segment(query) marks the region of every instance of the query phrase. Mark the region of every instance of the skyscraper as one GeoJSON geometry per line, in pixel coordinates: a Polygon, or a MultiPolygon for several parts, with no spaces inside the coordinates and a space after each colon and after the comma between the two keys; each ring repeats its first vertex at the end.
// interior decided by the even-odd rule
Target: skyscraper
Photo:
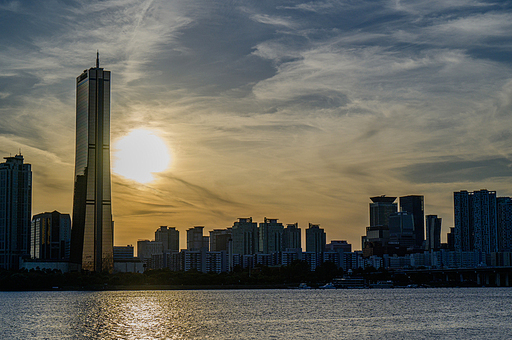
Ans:
{"type": "Polygon", "coordinates": [[[0,164],[0,268],[7,269],[19,269],[19,257],[28,256],[30,252],[30,229],[31,221],[32,179],[31,164],[23,164],[24,157],[20,154],[13,157],[5,157],[6,162],[0,164]]]}
{"type": "Polygon", "coordinates": [[[435,215],[426,215],[426,245],[425,250],[439,250],[441,246],[441,227],[442,219],[435,215]]]}
{"type": "Polygon", "coordinates": [[[455,249],[465,251],[471,251],[475,250],[489,253],[498,251],[498,226],[497,203],[496,192],[483,189],[479,191],[471,192],[466,191],[454,192],[454,215],[455,249]]]}
{"type": "Polygon", "coordinates": [[[414,222],[414,235],[415,243],[416,247],[422,247],[424,240],[424,234],[425,236],[424,227],[424,196],[418,195],[410,195],[406,196],[400,197],[400,212],[407,212],[412,214],[414,222]]]}
{"type": "Polygon", "coordinates": [[[403,211],[390,214],[389,219],[389,243],[395,246],[398,245],[398,246],[407,248],[415,246],[414,223],[413,215],[408,212],[403,211]]]}
{"type": "Polygon", "coordinates": [[[72,229],[71,262],[76,263],[84,270],[95,271],[111,271],[113,267],[113,228],[111,204],[110,136],[110,72],[99,67],[99,55],[97,55],[96,66],[84,71],[77,79],[76,104],[76,150],[74,192],[72,229]]]}
{"type": "Polygon", "coordinates": [[[499,251],[504,252],[512,252],[512,199],[509,197],[498,197],[497,200],[498,222],[498,231],[499,247],[499,251]]]}
{"type": "Polygon", "coordinates": [[[397,212],[397,204],[395,203],[396,197],[387,197],[384,195],[380,196],[372,197],[369,198],[373,201],[370,204],[370,226],[389,226],[389,215],[397,212]]]}

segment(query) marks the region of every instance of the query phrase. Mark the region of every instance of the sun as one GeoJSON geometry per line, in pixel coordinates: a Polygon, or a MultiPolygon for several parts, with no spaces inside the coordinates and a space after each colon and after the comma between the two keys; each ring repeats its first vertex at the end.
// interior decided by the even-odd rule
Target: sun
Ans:
{"type": "Polygon", "coordinates": [[[143,129],[136,129],[131,131],[125,136],[118,140],[114,145],[113,172],[126,178],[134,180],[140,183],[149,183],[155,179],[153,174],[164,171],[169,167],[171,160],[170,153],[165,142],[159,137],[155,131],[143,129]]]}

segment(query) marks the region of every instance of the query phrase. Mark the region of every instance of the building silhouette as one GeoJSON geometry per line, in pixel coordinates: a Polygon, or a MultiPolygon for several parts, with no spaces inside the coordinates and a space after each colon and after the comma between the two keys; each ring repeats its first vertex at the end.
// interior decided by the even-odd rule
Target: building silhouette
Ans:
{"type": "Polygon", "coordinates": [[[464,191],[454,192],[454,216],[455,250],[468,251],[473,251],[475,250],[488,253],[498,252],[498,224],[496,191],[483,190],[472,192],[464,191]]]}
{"type": "Polygon", "coordinates": [[[187,230],[187,251],[198,251],[202,250],[209,251],[209,237],[203,235],[204,226],[196,226],[187,230]]]}
{"type": "Polygon", "coordinates": [[[32,178],[31,165],[24,163],[24,157],[20,154],[13,157],[3,157],[6,161],[0,164],[0,268],[5,269],[19,269],[20,257],[29,257],[30,251],[31,202],[32,200],[32,178]]]}
{"type": "Polygon", "coordinates": [[[77,79],[76,102],[76,150],[73,207],[71,262],[78,264],[82,270],[95,271],[111,271],[113,267],[113,228],[111,202],[110,136],[110,87],[111,73],[99,67],[99,54],[96,60],[96,66],[84,71],[77,79]]]}
{"type": "Polygon", "coordinates": [[[259,249],[259,243],[257,223],[252,221],[252,217],[248,218],[239,218],[237,222],[234,222],[231,232],[232,238],[232,254],[249,255],[257,253],[259,249]]]}
{"type": "Polygon", "coordinates": [[[370,220],[370,226],[389,226],[389,215],[397,212],[397,204],[395,203],[396,197],[387,197],[384,195],[381,196],[371,197],[370,198],[373,202],[369,204],[370,220]]]}
{"type": "Polygon", "coordinates": [[[301,241],[301,230],[298,226],[298,223],[294,223],[292,224],[287,224],[287,225],[283,232],[283,248],[284,250],[291,249],[300,249],[302,248],[301,241]]]}
{"type": "Polygon", "coordinates": [[[179,231],[174,227],[161,226],[160,228],[155,231],[155,241],[162,242],[163,248],[163,252],[179,252],[179,231]]]}
{"type": "Polygon", "coordinates": [[[283,250],[283,235],[284,227],[282,223],[278,222],[278,219],[269,219],[265,217],[264,222],[259,224],[259,251],[265,254],[269,254],[279,252],[283,250]]]}
{"type": "Polygon", "coordinates": [[[505,252],[512,252],[512,199],[509,197],[497,197],[497,208],[498,216],[497,220],[498,226],[498,234],[499,250],[505,252]]]}
{"type": "Polygon", "coordinates": [[[33,216],[31,227],[31,239],[30,254],[33,259],[44,260],[51,260],[56,261],[69,260],[70,252],[71,226],[71,219],[69,214],[62,214],[56,211],[37,214],[33,216]]]}
{"type": "Polygon", "coordinates": [[[441,249],[441,227],[442,219],[435,215],[426,215],[426,245],[425,250],[431,250],[435,251],[441,249]]]}
{"type": "Polygon", "coordinates": [[[228,229],[215,229],[209,232],[210,247],[210,251],[228,251],[229,247],[229,242],[231,239],[231,228],[226,228],[228,229]]]}
{"type": "Polygon", "coordinates": [[[400,206],[400,212],[407,212],[412,214],[414,222],[414,231],[415,247],[421,248],[425,239],[424,214],[424,196],[420,195],[410,195],[404,196],[399,198],[400,206]]]}
{"type": "Polygon", "coordinates": [[[389,244],[392,245],[401,247],[408,248],[414,247],[416,243],[414,231],[414,219],[412,213],[404,211],[394,213],[389,216],[389,244]]]}
{"type": "Polygon", "coordinates": [[[309,227],[306,231],[306,252],[321,253],[325,252],[326,242],[326,235],[324,229],[321,229],[318,224],[309,223],[309,227]]]}

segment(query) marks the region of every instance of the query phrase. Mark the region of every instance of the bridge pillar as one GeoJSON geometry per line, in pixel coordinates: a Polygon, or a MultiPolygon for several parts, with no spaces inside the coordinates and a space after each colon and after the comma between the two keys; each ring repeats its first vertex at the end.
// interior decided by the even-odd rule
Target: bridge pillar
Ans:
{"type": "Polygon", "coordinates": [[[489,277],[490,275],[484,273],[485,277],[486,286],[488,286],[490,281],[490,277],[489,277]]]}
{"type": "Polygon", "coordinates": [[[460,273],[459,276],[459,280],[462,284],[464,281],[464,277],[462,273],[460,273]]]}
{"type": "Polygon", "coordinates": [[[507,273],[503,274],[505,275],[505,286],[508,287],[509,287],[509,274],[507,273]]]}
{"type": "Polygon", "coordinates": [[[481,283],[481,274],[479,273],[477,273],[477,285],[479,285],[480,287],[481,283]]]}
{"type": "Polygon", "coordinates": [[[496,273],[495,281],[497,286],[499,286],[497,287],[501,286],[501,280],[500,273],[496,273]]]}

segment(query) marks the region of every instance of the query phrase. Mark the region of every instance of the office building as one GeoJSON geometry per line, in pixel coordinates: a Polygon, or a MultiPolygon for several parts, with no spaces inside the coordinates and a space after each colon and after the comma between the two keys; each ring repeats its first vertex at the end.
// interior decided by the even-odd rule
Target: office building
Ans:
{"type": "Polygon", "coordinates": [[[414,247],[416,243],[414,231],[414,222],[413,215],[408,212],[397,212],[389,215],[389,244],[395,246],[410,248],[414,247]]]}
{"type": "Polygon", "coordinates": [[[325,252],[326,240],[326,235],[323,228],[322,230],[318,224],[309,223],[309,227],[306,231],[306,252],[321,253],[325,252]]]}
{"type": "Polygon", "coordinates": [[[5,269],[19,269],[20,258],[30,256],[30,238],[31,216],[32,188],[32,178],[31,165],[24,163],[24,157],[20,154],[13,157],[3,157],[6,161],[0,164],[0,268],[5,269]]]}
{"type": "Polygon", "coordinates": [[[237,254],[242,256],[247,255],[251,255],[257,253],[259,248],[259,241],[257,223],[252,221],[252,217],[248,218],[239,218],[238,221],[233,223],[231,234],[232,232],[232,239],[233,245],[232,254],[237,254]]]}
{"type": "Polygon", "coordinates": [[[442,219],[435,215],[426,215],[426,250],[433,251],[438,251],[441,247],[441,227],[442,219]]]}
{"type": "Polygon", "coordinates": [[[163,248],[163,252],[167,253],[168,252],[179,252],[179,231],[174,227],[161,226],[160,228],[155,231],[155,241],[162,242],[163,248]]]}
{"type": "Polygon", "coordinates": [[[283,250],[283,232],[284,228],[283,224],[276,219],[269,219],[265,217],[264,222],[259,224],[259,250],[261,253],[268,254],[279,252],[283,250]]]}
{"type": "Polygon", "coordinates": [[[387,197],[384,195],[381,196],[371,197],[370,198],[373,202],[369,204],[370,218],[370,226],[389,226],[389,215],[397,212],[397,204],[395,203],[396,197],[387,197]]]}
{"type": "Polygon", "coordinates": [[[407,212],[413,216],[414,224],[414,232],[415,246],[419,248],[423,246],[425,234],[424,229],[424,196],[418,195],[410,195],[404,196],[399,199],[401,212],[407,212]]]}
{"type": "Polygon", "coordinates": [[[99,54],[96,60],[96,66],[84,71],[77,79],[76,102],[76,149],[71,251],[71,262],[76,263],[83,270],[100,272],[105,271],[110,272],[113,267],[113,228],[111,202],[110,136],[110,85],[111,73],[99,67],[99,54]]]}
{"type": "Polygon", "coordinates": [[[70,252],[71,228],[71,219],[69,214],[62,214],[57,211],[47,212],[35,215],[32,219],[31,228],[31,239],[30,254],[32,259],[45,260],[52,260],[56,261],[63,260],[69,260],[70,252]]]}

